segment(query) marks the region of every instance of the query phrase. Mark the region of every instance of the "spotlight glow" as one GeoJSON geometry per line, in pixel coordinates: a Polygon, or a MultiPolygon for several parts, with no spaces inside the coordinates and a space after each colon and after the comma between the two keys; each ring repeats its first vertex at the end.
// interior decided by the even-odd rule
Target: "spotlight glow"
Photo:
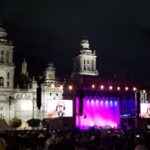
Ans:
{"type": "Polygon", "coordinates": [[[70,91],[73,90],[73,86],[71,85],[69,85],[68,88],[70,91]]]}
{"type": "Polygon", "coordinates": [[[96,100],[96,104],[99,104],[99,102],[100,101],[96,100]]]}
{"type": "Polygon", "coordinates": [[[94,100],[91,100],[91,104],[94,104],[94,100]]]}
{"type": "Polygon", "coordinates": [[[109,86],[109,90],[113,90],[113,86],[109,86]]]}
{"type": "Polygon", "coordinates": [[[118,91],[122,90],[121,89],[118,85],[117,90],[118,91]]]}
{"type": "Polygon", "coordinates": [[[114,105],[117,106],[118,104],[117,100],[116,102],[115,100],[114,105]]]}
{"type": "Polygon", "coordinates": [[[92,86],[93,90],[95,87],[95,85],[93,83],[92,86]]]}
{"type": "Polygon", "coordinates": [[[125,89],[125,91],[128,91],[129,89],[130,88],[126,86],[125,89]]]}
{"type": "Polygon", "coordinates": [[[106,99],[105,103],[106,107],[108,105],[108,101],[106,99]]]}
{"type": "Polygon", "coordinates": [[[111,107],[113,105],[113,101],[111,99],[110,104],[111,107]]]}
{"type": "Polygon", "coordinates": [[[138,89],[135,87],[133,87],[133,91],[136,91],[138,89]]]}
{"type": "Polygon", "coordinates": [[[102,106],[104,102],[101,100],[100,103],[102,106]]]}
{"type": "Polygon", "coordinates": [[[104,85],[101,85],[100,88],[102,90],[104,90],[104,85]]]}
{"type": "Polygon", "coordinates": [[[146,90],[143,90],[144,95],[146,92],[146,90]]]}

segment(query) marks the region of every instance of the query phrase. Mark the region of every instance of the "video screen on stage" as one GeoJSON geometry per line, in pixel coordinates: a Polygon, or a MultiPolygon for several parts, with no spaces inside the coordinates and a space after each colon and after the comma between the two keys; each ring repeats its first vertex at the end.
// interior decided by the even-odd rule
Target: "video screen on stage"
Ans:
{"type": "Polygon", "coordinates": [[[65,117],[72,117],[73,115],[73,101],[71,100],[51,100],[53,101],[49,101],[48,105],[47,103],[47,107],[48,117],[50,118],[65,117]]]}
{"type": "Polygon", "coordinates": [[[141,103],[140,106],[140,117],[143,118],[150,118],[150,103],[141,103]]]}

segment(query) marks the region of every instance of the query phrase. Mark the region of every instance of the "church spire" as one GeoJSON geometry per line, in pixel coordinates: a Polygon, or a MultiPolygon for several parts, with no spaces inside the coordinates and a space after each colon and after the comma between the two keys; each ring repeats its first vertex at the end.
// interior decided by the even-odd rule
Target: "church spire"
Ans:
{"type": "Polygon", "coordinates": [[[54,82],[55,80],[55,68],[53,63],[49,63],[48,66],[45,71],[45,82],[54,82]]]}
{"type": "Polygon", "coordinates": [[[25,59],[24,59],[22,63],[21,75],[22,74],[27,76],[28,75],[27,68],[27,63],[25,59]]]}

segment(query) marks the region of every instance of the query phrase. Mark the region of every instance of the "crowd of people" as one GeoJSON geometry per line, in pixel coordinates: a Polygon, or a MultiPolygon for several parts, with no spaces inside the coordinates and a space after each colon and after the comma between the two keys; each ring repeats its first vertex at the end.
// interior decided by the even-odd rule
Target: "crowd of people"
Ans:
{"type": "Polygon", "coordinates": [[[52,130],[39,130],[9,131],[1,133],[0,134],[0,150],[57,150],[61,149],[68,150],[146,150],[150,149],[150,144],[149,140],[150,138],[150,134],[148,131],[138,130],[130,130],[126,131],[110,129],[105,130],[103,129],[98,130],[94,129],[93,129],[86,131],[80,131],[76,129],[72,130],[54,130],[50,129],[52,130]]]}

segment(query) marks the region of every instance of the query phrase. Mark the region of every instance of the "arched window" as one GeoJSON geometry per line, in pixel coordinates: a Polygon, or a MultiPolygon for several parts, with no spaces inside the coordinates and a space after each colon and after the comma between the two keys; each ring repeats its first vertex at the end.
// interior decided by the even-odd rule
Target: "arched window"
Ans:
{"type": "Polygon", "coordinates": [[[4,87],[4,78],[2,77],[0,77],[0,87],[4,87]]]}
{"type": "Polygon", "coordinates": [[[84,70],[86,70],[86,67],[84,63],[84,70]]]}
{"type": "Polygon", "coordinates": [[[7,79],[9,79],[10,75],[8,71],[7,75],[7,79]]]}
{"type": "Polygon", "coordinates": [[[9,63],[9,59],[10,55],[8,50],[6,53],[6,63],[9,63]]]}
{"type": "Polygon", "coordinates": [[[9,87],[9,81],[10,75],[8,71],[7,76],[7,87],[9,87]]]}

